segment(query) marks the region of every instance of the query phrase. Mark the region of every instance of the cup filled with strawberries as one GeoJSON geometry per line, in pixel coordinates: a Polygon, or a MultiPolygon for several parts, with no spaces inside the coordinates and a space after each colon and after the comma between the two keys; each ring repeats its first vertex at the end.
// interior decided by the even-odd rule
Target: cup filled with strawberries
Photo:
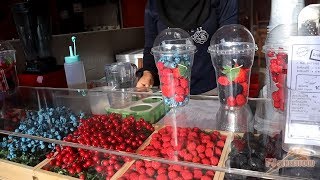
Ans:
{"type": "Polygon", "coordinates": [[[191,70],[193,62],[194,56],[195,51],[196,53],[196,47],[193,43],[192,39],[189,34],[185,31],[181,29],[177,28],[171,28],[163,31],[158,35],[153,46],[152,51],[158,71],[160,81],[160,85],[164,101],[165,104],[170,107],[179,107],[184,106],[188,103],[190,94],[190,88],[191,70]]]}
{"type": "Polygon", "coordinates": [[[245,27],[241,25],[227,25],[222,27],[213,35],[208,51],[211,55],[212,62],[216,72],[216,76],[217,84],[219,92],[219,99],[222,105],[230,107],[240,107],[244,106],[247,102],[249,89],[251,68],[253,63],[255,50],[255,43],[252,34],[245,27]]]}

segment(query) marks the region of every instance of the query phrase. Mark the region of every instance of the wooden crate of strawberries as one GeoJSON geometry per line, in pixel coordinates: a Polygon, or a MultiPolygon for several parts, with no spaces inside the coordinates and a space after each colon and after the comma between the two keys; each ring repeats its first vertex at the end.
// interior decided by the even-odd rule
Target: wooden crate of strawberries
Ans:
{"type": "MultiPolygon", "coordinates": [[[[227,152],[227,147],[230,142],[231,134],[227,132],[222,132],[210,130],[201,130],[198,128],[173,128],[170,126],[166,126],[153,133],[148,139],[142,147],[145,147],[138,152],[138,153],[145,156],[163,158],[175,161],[181,161],[197,163],[207,165],[222,166],[227,152]]],[[[208,171],[210,170],[197,169],[189,167],[185,167],[175,164],[166,164],[154,161],[142,160],[139,159],[128,162],[111,178],[114,179],[157,179],[169,179],[173,178],[192,179],[219,179],[220,175],[220,172],[208,171]]]]}

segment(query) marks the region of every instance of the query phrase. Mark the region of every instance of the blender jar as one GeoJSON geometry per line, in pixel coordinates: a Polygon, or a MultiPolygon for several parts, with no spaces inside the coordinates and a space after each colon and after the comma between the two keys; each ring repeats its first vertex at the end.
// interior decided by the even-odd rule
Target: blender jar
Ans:
{"type": "Polygon", "coordinates": [[[193,62],[194,56],[195,51],[196,53],[196,47],[193,43],[193,41],[189,34],[185,31],[181,29],[177,28],[170,28],[163,31],[159,34],[155,40],[152,50],[157,68],[160,80],[160,85],[164,101],[165,104],[170,107],[179,107],[184,106],[188,103],[190,94],[190,88],[191,70],[193,62]]]}
{"type": "Polygon", "coordinates": [[[217,30],[217,31],[212,37],[208,51],[211,55],[211,59],[216,72],[216,75],[219,92],[219,98],[222,105],[229,107],[240,107],[244,106],[247,102],[249,88],[251,68],[253,63],[256,46],[252,35],[244,26],[240,25],[232,24],[234,25],[226,25],[217,30]]]}
{"type": "Polygon", "coordinates": [[[268,97],[272,99],[273,106],[275,110],[279,112],[283,112],[285,108],[285,96],[287,72],[288,55],[289,41],[290,35],[296,35],[297,31],[297,27],[296,24],[288,25],[279,25],[274,28],[268,35],[264,46],[263,47],[263,51],[266,57],[267,70],[269,75],[268,86],[268,97]]]}
{"type": "Polygon", "coordinates": [[[15,51],[11,45],[7,42],[1,42],[0,40],[0,92],[6,92],[13,93],[18,85],[18,80],[16,70],[16,64],[15,51]]]}

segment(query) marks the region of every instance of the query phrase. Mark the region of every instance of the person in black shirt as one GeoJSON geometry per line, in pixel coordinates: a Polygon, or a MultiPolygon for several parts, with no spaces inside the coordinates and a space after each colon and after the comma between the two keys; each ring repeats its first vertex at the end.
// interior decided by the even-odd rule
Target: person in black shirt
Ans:
{"type": "Polygon", "coordinates": [[[217,29],[228,24],[238,24],[238,0],[167,0],[148,0],[145,12],[144,29],[145,27],[145,41],[143,61],[143,68],[138,70],[137,75],[140,79],[137,83],[137,87],[150,87],[154,85],[159,85],[159,78],[157,68],[151,50],[155,39],[161,31],[167,28],[181,28],[188,32],[194,41],[197,48],[195,55],[191,73],[191,94],[200,94],[205,93],[217,87],[215,71],[209,54],[207,50],[210,44],[210,39],[217,29]]]}

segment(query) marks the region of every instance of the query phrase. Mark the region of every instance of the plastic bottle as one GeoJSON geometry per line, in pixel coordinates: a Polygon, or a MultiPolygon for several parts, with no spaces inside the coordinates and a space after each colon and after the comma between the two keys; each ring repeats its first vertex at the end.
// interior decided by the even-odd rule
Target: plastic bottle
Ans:
{"type": "Polygon", "coordinates": [[[64,65],[66,77],[68,88],[75,89],[86,89],[87,87],[86,79],[83,62],[81,61],[79,55],[76,54],[76,47],[75,43],[76,37],[75,38],[73,35],[72,40],[74,48],[72,51],[72,46],[69,46],[69,48],[70,56],[66,56],[64,65]]]}

